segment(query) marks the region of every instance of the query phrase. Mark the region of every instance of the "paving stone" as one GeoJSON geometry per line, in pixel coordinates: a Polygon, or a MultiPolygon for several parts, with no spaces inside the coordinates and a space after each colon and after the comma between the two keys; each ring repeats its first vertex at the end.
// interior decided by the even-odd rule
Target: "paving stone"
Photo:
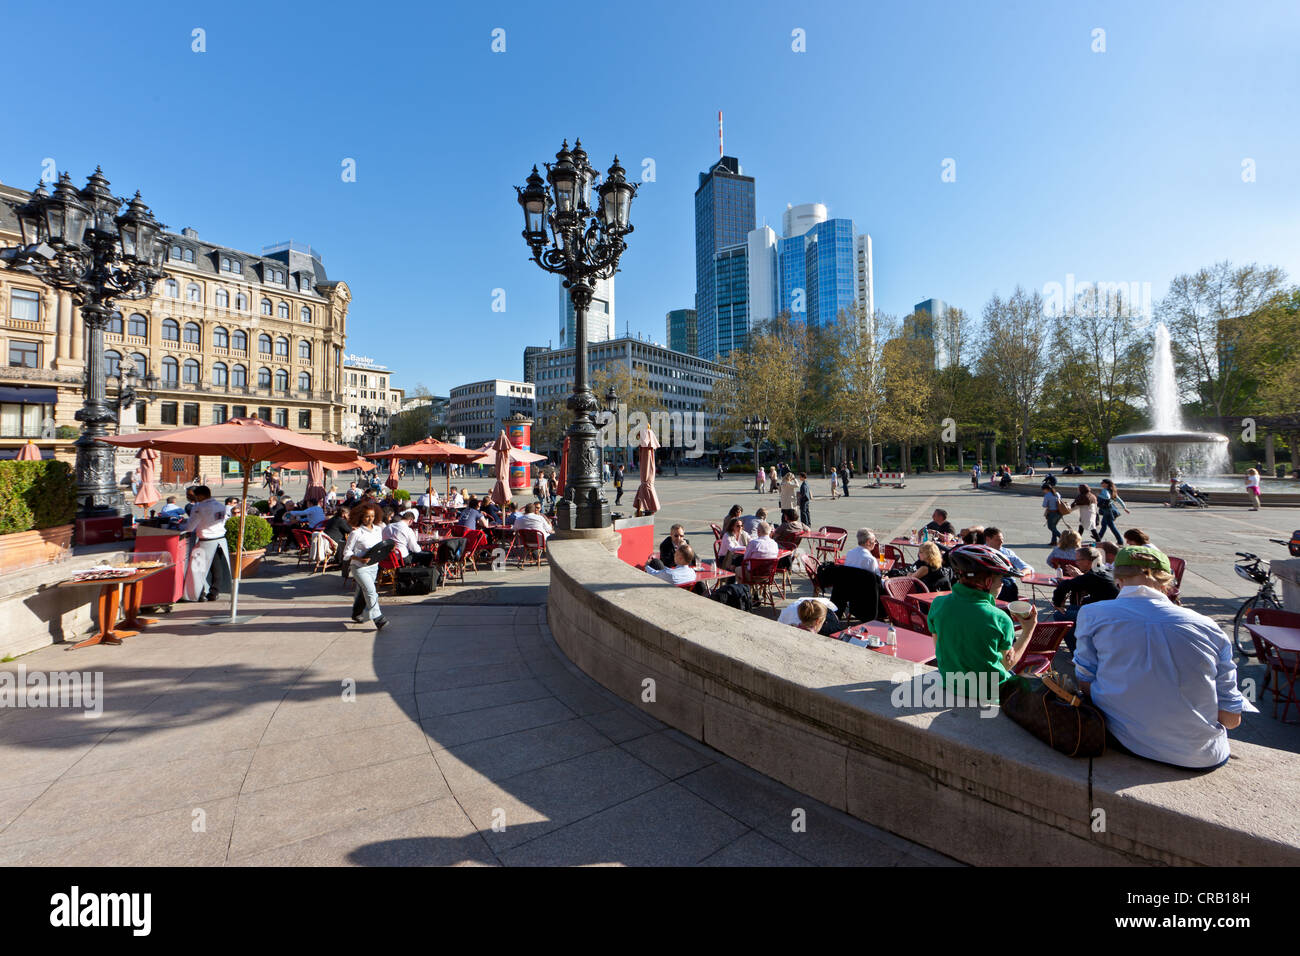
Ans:
{"type": "Polygon", "coordinates": [[[522,680],[532,676],[522,662],[509,662],[481,665],[476,664],[418,671],[415,676],[414,690],[417,694],[429,691],[522,680]]]}
{"type": "Polygon", "coordinates": [[[539,681],[529,679],[424,692],[416,695],[416,706],[421,719],[440,715],[479,710],[488,707],[553,696],[539,681]]]}
{"type": "Polygon", "coordinates": [[[669,778],[674,780],[714,762],[720,755],[709,756],[699,750],[685,746],[673,737],[671,731],[659,731],[629,740],[621,744],[622,748],[669,778]]]}
{"type": "Polygon", "coordinates": [[[702,861],[699,865],[706,866],[759,867],[784,866],[807,867],[812,864],[764,836],[756,831],[751,830],[732,843],[702,861]]]}
{"type": "Polygon", "coordinates": [[[505,865],[589,865],[607,863],[646,866],[683,866],[698,863],[734,841],[748,829],[743,823],[717,810],[673,782],[500,854],[505,865]]]}
{"type": "Polygon", "coordinates": [[[627,741],[653,733],[663,728],[662,724],[625,705],[613,709],[585,716],[584,720],[615,743],[627,741]]]}
{"type": "Polygon", "coordinates": [[[428,753],[429,745],[424,733],[414,724],[400,722],[335,734],[261,746],[257,750],[241,792],[250,793],[259,790],[428,753]]]}
{"type": "Polygon", "coordinates": [[[608,747],[610,741],[579,719],[575,718],[568,721],[522,731],[458,746],[436,754],[440,766],[454,792],[493,783],[504,783],[515,775],[608,747]]]}
{"type": "Polygon", "coordinates": [[[470,712],[424,718],[420,725],[428,736],[430,745],[435,750],[444,750],[474,741],[496,737],[531,728],[569,721],[574,715],[563,703],[552,697],[533,700],[511,703],[470,712]]]}
{"type": "Polygon", "coordinates": [[[384,693],[358,694],[353,702],[344,700],[341,691],[333,698],[303,702],[285,701],[275,712],[262,739],[263,744],[275,743],[415,720],[414,696],[392,697],[384,693]]]}

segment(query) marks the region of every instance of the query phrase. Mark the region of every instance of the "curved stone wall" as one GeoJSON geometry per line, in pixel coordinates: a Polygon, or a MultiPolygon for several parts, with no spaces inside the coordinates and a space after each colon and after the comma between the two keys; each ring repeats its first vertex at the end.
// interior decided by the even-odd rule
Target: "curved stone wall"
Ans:
{"type": "Polygon", "coordinates": [[[670,587],[617,560],[612,539],[551,540],[550,630],[565,653],[594,679],[654,717],[786,784],[863,820],[971,864],[1049,864],[1300,865],[1300,815],[1297,811],[1300,757],[1235,741],[1228,766],[1200,775],[1112,753],[1091,762],[1059,755],[995,712],[990,719],[971,707],[895,706],[903,688],[912,686],[913,666],[862,648],[820,638],[670,587]]]}

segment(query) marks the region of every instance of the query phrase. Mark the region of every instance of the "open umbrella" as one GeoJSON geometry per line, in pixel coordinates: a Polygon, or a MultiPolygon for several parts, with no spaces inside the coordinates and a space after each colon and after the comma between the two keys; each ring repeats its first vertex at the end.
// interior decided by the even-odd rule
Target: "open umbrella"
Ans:
{"type": "Polygon", "coordinates": [[[654,451],[660,444],[653,430],[647,426],[642,429],[639,451],[640,481],[633,503],[638,515],[654,514],[661,508],[654,483],[655,475],[655,460],[654,451]]]}
{"type": "Polygon", "coordinates": [[[29,460],[35,461],[42,460],[42,455],[40,449],[30,440],[20,448],[16,456],[16,460],[24,461],[29,460]]]}
{"type": "Polygon", "coordinates": [[[133,503],[142,508],[147,508],[161,499],[162,495],[157,483],[158,472],[159,452],[151,448],[142,448],[137,456],[140,463],[140,485],[133,503]]]}
{"type": "MultiPolygon", "coordinates": [[[[419,441],[405,446],[395,446],[386,451],[371,453],[365,457],[373,459],[391,459],[418,460],[430,465],[437,463],[469,464],[473,462],[479,455],[478,451],[440,441],[429,436],[419,441]]],[[[432,499],[432,468],[430,468],[428,480],[428,494],[432,499]]],[[[450,489],[450,469],[447,476],[447,492],[449,497],[450,489]]]]}
{"type": "Polygon", "coordinates": [[[258,461],[282,462],[306,459],[341,465],[356,458],[356,449],[323,441],[256,418],[231,418],[224,423],[121,436],[106,436],[100,439],[107,444],[127,447],[150,448],[159,451],[191,455],[219,455],[234,459],[241,463],[243,475],[239,529],[234,567],[230,623],[240,623],[237,613],[249,480],[253,467],[258,461]]]}

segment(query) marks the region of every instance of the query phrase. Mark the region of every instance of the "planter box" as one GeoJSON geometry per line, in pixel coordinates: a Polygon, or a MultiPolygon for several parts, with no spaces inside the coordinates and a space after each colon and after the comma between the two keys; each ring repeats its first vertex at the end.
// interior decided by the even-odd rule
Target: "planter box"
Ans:
{"type": "Polygon", "coordinates": [[[241,570],[240,579],[257,575],[260,568],[260,563],[265,553],[265,549],[255,549],[257,550],[243,551],[241,558],[241,570]]]}
{"type": "Polygon", "coordinates": [[[0,535],[0,574],[19,569],[28,569],[50,563],[69,551],[72,539],[73,525],[69,524],[46,529],[0,535]]]}

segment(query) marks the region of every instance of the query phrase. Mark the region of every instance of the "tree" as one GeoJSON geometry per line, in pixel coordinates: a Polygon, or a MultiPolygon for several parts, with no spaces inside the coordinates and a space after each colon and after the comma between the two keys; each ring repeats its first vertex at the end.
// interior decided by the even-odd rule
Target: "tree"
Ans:
{"type": "Polygon", "coordinates": [[[838,344],[836,374],[831,380],[830,409],[831,426],[846,437],[866,441],[868,452],[864,467],[868,469],[874,467],[874,445],[881,436],[882,419],[886,403],[885,368],[883,349],[886,340],[897,333],[897,320],[880,312],[871,317],[858,307],[840,315],[833,337],[838,344]]]}
{"type": "Polygon", "coordinates": [[[809,340],[807,327],[803,323],[791,321],[788,312],[752,329],[748,351],[732,354],[730,358],[736,374],[715,384],[714,393],[717,409],[714,418],[714,435],[744,435],[743,419],[752,415],[768,418],[770,423],[769,438],[772,442],[790,441],[798,442],[808,421],[808,412],[799,407],[807,391],[806,373],[808,366],[809,340]]]}
{"type": "Polygon", "coordinates": [[[994,386],[994,394],[982,393],[985,400],[1002,400],[1010,414],[1005,423],[1015,437],[1019,462],[1028,461],[1027,450],[1031,421],[1048,365],[1049,321],[1045,315],[1042,295],[1035,290],[1031,295],[1018,285],[1009,299],[1003,300],[996,293],[986,305],[984,312],[984,340],[979,362],[980,370],[994,386]]]}
{"type": "Polygon", "coordinates": [[[1240,412],[1245,401],[1253,326],[1264,307],[1275,301],[1287,277],[1281,268],[1253,264],[1237,267],[1225,260],[1195,273],[1176,276],[1159,307],[1159,313],[1175,340],[1189,355],[1203,405],[1220,418],[1240,412]]]}
{"type": "Polygon", "coordinates": [[[900,444],[900,468],[910,472],[911,449],[914,443],[932,440],[934,423],[930,403],[933,384],[933,359],[926,349],[917,349],[915,340],[904,334],[892,336],[882,347],[881,357],[884,368],[884,387],[885,399],[881,413],[881,424],[884,435],[900,444]]]}
{"type": "MultiPolygon", "coordinates": [[[[964,419],[975,404],[975,394],[972,390],[974,380],[968,366],[973,348],[974,328],[969,316],[963,309],[948,307],[934,323],[933,333],[937,352],[942,358],[941,366],[934,371],[933,407],[941,421],[951,418],[959,430],[968,430],[969,421],[964,419]]],[[[946,466],[945,444],[940,445],[940,467],[946,466]]],[[[960,440],[958,444],[958,467],[962,468],[960,440]]]]}

